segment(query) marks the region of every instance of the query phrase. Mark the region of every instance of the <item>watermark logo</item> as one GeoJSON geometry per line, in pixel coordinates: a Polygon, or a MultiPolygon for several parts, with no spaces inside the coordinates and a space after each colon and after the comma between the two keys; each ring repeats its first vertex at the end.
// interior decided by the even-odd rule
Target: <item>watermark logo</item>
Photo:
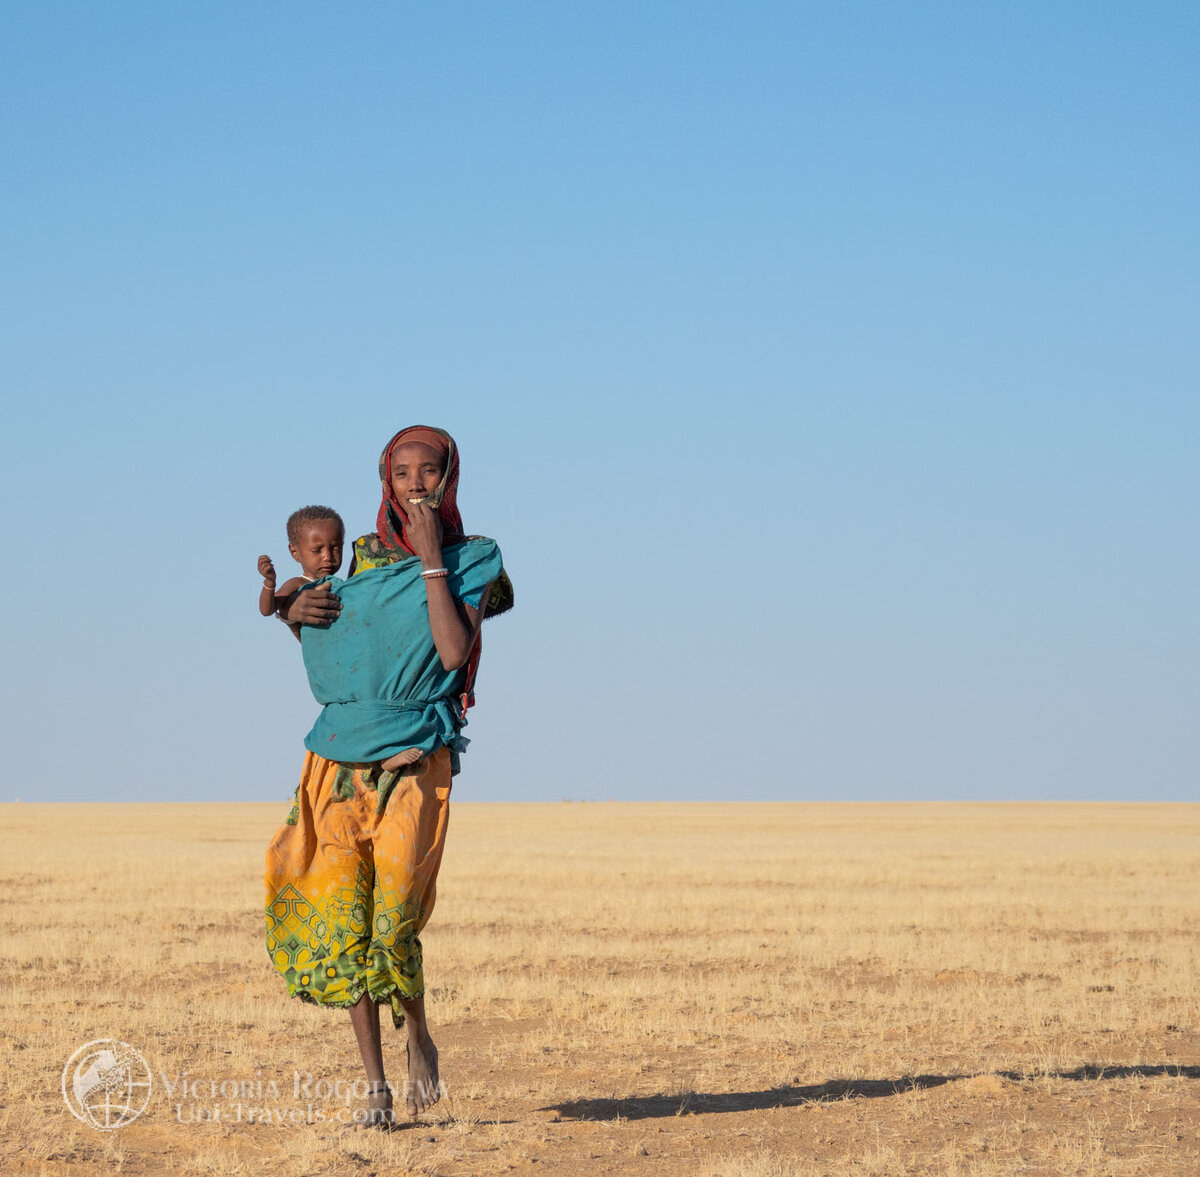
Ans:
{"type": "MultiPolygon", "coordinates": [[[[171,1111],[176,1122],[189,1124],[218,1122],[286,1127],[333,1122],[348,1124],[366,1122],[372,1115],[367,1103],[372,1091],[367,1079],[317,1078],[310,1072],[294,1070],[290,1103],[286,1099],[287,1090],[274,1078],[266,1077],[260,1069],[253,1079],[228,1077],[222,1079],[193,1077],[187,1072],[171,1074],[160,1072],[161,1083],[171,1104],[171,1111]]],[[[439,1080],[435,1083],[417,1085],[423,1100],[431,1102],[437,1097],[450,1095],[445,1083],[439,1080]]],[[[401,1086],[389,1084],[388,1089],[396,1100],[408,1101],[410,1086],[408,1081],[401,1086]]]]}
{"type": "Polygon", "coordinates": [[[152,1089],[152,1074],[144,1056],[129,1044],[111,1039],[100,1039],[88,1043],[77,1049],[67,1062],[62,1073],[62,1091],[65,1102],[75,1117],[99,1131],[113,1131],[136,1120],[147,1107],[152,1089]]]}

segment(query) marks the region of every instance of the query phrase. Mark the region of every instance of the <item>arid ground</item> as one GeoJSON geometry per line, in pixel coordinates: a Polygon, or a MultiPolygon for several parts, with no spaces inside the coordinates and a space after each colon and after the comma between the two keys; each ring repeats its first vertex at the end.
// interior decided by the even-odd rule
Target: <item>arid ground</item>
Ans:
{"type": "MultiPolygon", "coordinates": [[[[1023,1174],[1194,1177],[1200,1172],[1200,1015],[1196,947],[1200,924],[1200,805],[455,804],[436,913],[424,938],[431,1017],[442,1055],[446,1097],[423,1121],[388,1134],[345,1131],[337,1123],[360,1103],[343,1095],[360,1073],[346,1014],[289,1001],[262,948],[261,850],[289,807],[279,805],[6,805],[0,808],[4,850],[1,1162],[3,1174],[395,1175],[620,1174],[770,1177],[781,1175],[1023,1174]],[[132,1045],[146,1058],[155,1084],[144,1115],[117,1131],[101,1133],[71,1115],[61,1093],[63,1066],[80,1045],[109,1037],[132,1045]]],[[[403,1079],[400,1037],[387,1028],[391,1078],[403,1079]]]]}

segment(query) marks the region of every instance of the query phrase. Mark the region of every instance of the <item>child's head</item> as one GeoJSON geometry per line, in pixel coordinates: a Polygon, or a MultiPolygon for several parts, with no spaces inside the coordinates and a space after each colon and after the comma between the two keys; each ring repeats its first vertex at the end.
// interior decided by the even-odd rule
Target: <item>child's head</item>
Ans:
{"type": "Polygon", "coordinates": [[[332,509],[322,506],[307,506],[293,513],[286,522],[290,554],[300,565],[307,577],[318,578],[336,573],[341,566],[344,541],[344,526],[341,517],[332,509]]]}

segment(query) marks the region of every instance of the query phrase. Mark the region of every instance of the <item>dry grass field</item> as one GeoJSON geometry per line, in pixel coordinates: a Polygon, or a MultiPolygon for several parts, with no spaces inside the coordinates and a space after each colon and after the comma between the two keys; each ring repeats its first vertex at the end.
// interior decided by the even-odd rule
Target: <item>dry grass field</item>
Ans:
{"type": "Polygon", "coordinates": [[[432,1019],[448,1095],[422,1123],[387,1134],[343,1131],[344,1087],[360,1074],[346,1015],[289,1002],[261,947],[261,851],[289,806],[3,805],[2,1140],[4,1174],[362,1175],[631,1174],[724,1177],[1061,1174],[1192,1177],[1200,1172],[1200,1007],[1196,982],[1200,902],[1200,807],[1139,805],[459,804],[454,810],[437,911],[424,939],[432,1019]],[[145,1115],[117,1131],[102,1134],[70,1115],[60,1092],[62,1067],[78,1046],[100,1037],[127,1041],[146,1056],[155,1084],[145,1115]]]}

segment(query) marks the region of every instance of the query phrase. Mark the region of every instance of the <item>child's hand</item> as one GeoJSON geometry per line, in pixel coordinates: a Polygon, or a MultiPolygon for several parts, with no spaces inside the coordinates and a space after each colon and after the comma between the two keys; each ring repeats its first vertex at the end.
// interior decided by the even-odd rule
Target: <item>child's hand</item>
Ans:
{"type": "Polygon", "coordinates": [[[258,560],[258,572],[263,576],[265,585],[273,590],[276,584],[276,572],[272,562],[267,555],[261,555],[258,560]]]}

